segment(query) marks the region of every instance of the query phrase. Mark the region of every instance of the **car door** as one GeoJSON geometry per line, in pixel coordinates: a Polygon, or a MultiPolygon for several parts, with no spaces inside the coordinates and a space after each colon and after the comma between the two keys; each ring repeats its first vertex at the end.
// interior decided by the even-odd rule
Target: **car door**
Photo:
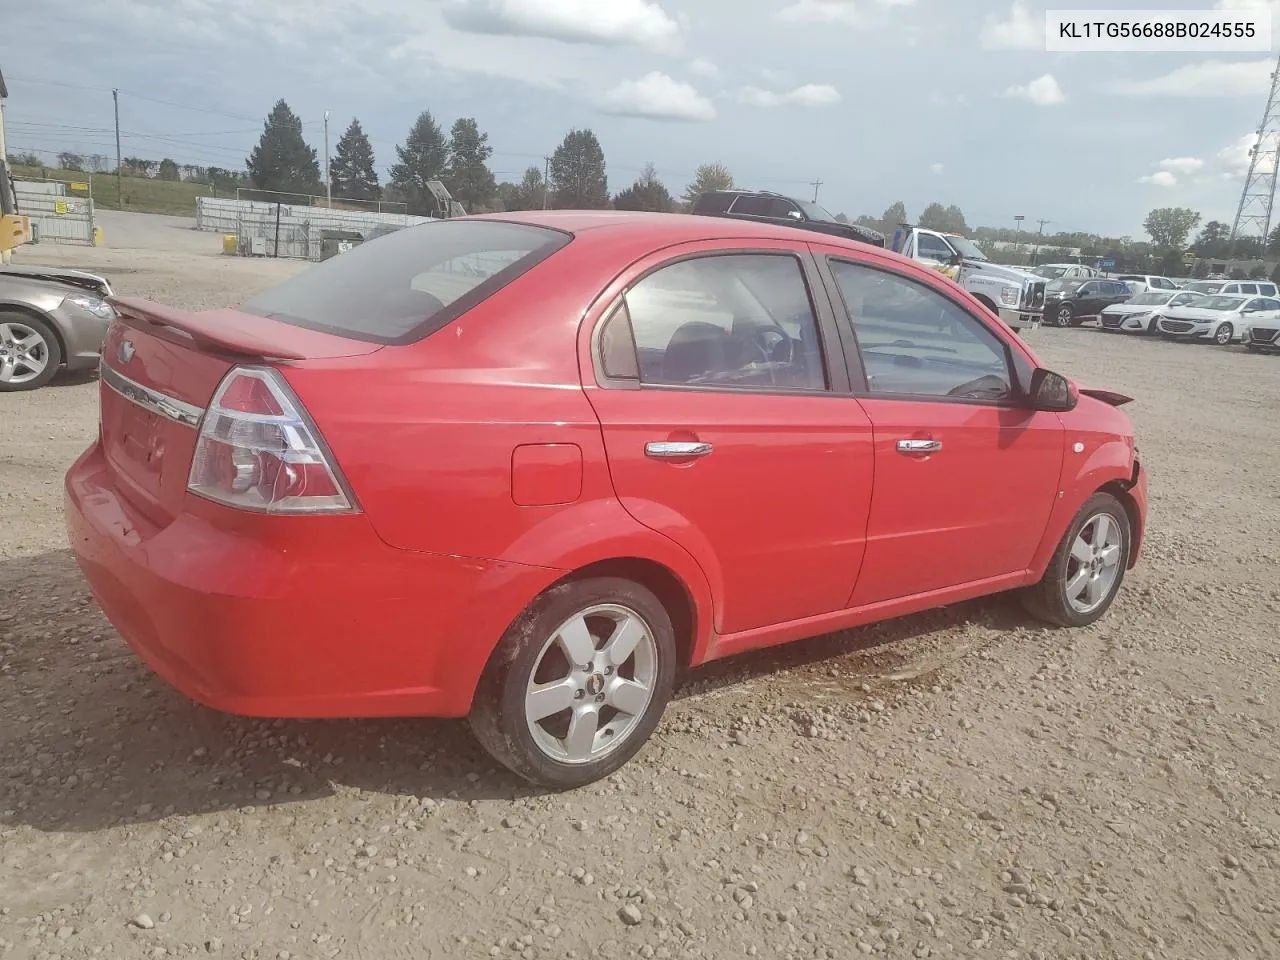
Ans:
{"type": "Polygon", "coordinates": [[[916,231],[916,254],[915,259],[927,262],[931,265],[948,264],[955,256],[955,251],[939,236],[923,231],[916,231]]]}
{"type": "Polygon", "coordinates": [[[875,442],[875,486],[868,523],[866,553],[850,605],[861,606],[983,581],[991,582],[1023,573],[1032,562],[1056,498],[1063,458],[1064,428],[1058,414],[1029,410],[1018,401],[1029,382],[1033,364],[992,322],[930,284],[891,269],[857,261],[846,252],[827,250],[824,260],[859,369],[851,372],[854,389],[873,426],[875,442]]]}
{"type": "Polygon", "coordinates": [[[804,243],[753,242],[746,248],[728,247],[728,241],[679,245],[638,262],[607,290],[586,324],[592,331],[583,384],[600,420],[612,478],[619,501],[637,521],[679,543],[706,572],[714,598],[715,632],[725,635],[837,611],[846,604],[862,560],[873,475],[872,429],[868,418],[850,394],[847,368],[825,358],[840,355],[833,312],[804,243]]]}
{"type": "Polygon", "coordinates": [[[1105,281],[1091,280],[1081,285],[1073,302],[1073,312],[1077,317],[1094,315],[1099,313],[1104,302],[1102,291],[1105,281]]]}
{"type": "Polygon", "coordinates": [[[1098,313],[1107,306],[1129,300],[1133,295],[1126,284],[1113,281],[1109,281],[1104,283],[1098,309],[1098,313]]]}

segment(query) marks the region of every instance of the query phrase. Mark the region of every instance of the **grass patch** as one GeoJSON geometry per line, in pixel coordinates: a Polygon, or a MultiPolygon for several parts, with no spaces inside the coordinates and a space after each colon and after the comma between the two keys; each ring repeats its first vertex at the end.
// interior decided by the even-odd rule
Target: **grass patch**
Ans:
{"type": "Polygon", "coordinates": [[[119,193],[115,174],[95,174],[42,167],[15,165],[11,168],[15,176],[36,179],[51,179],[72,182],[91,182],[93,200],[98,209],[119,210],[190,217],[195,217],[197,196],[215,196],[212,186],[205,184],[125,176],[121,178],[119,193]]]}

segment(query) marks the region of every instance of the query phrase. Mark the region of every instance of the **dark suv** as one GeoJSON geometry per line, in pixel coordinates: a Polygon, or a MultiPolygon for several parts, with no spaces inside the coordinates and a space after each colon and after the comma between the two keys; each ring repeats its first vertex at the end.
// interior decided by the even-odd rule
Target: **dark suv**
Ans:
{"type": "Polygon", "coordinates": [[[702,193],[694,200],[690,212],[695,215],[728,217],[796,227],[853,239],[873,246],[884,247],[886,238],[879,232],[857,224],[840,222],[818,204],[794,199],[769,191],[725,190],[702,193]]]}

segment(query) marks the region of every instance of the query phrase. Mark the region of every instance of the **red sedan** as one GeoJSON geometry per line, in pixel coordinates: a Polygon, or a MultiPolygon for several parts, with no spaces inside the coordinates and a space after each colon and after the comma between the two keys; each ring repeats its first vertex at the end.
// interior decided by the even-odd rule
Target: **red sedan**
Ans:
{"type": "Polygon", "coordinates": [[[231,713],[275,717],[468,716],[479,739],[509,769],[544,786],[573,787],[605,776],[630,759],[657,726],[681,667],[996,592],[1019,589],[1033,613],[1058,625],[1085,626],[1105,613],[1138,555],[1146,515],[1146,481],[1122,395],[1084,388],[1042,367],[1017,336],[957,285],[893,253],[783,227],[681,215],[545,212],[462,218],[403,229],[324,262],[233,310],[190,313],[121,298],[102,355],[100,435],[65,478],[70,543],[108,618],[154,672],[195,700],[231,713]]]}

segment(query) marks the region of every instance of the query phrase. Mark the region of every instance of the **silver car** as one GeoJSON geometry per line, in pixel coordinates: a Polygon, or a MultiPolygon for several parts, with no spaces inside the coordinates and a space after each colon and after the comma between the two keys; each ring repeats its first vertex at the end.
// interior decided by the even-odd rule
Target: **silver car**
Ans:
{"type": "Polygon", "coordinates": [[[71,269],[9,266],[0,268],[0,392],[31,390],[44,386],[61,370],[73,371],[96,368],[107,329],[116,314],[106,299],[113,294],[108,281],[97,275],[71,269]]]}
{"type": "Polygon", "coordinates": [[[1189,291],[1152,290],[1140,293],[1123,303],[1114,304],[1104,308],[1100,316],[1100,328],[1107,331],[1157,334],[1157,322],[1172,309],[1185,306],[1194,306],[1200,301],[1207,299],[1205,295],[1189,291]]]}

